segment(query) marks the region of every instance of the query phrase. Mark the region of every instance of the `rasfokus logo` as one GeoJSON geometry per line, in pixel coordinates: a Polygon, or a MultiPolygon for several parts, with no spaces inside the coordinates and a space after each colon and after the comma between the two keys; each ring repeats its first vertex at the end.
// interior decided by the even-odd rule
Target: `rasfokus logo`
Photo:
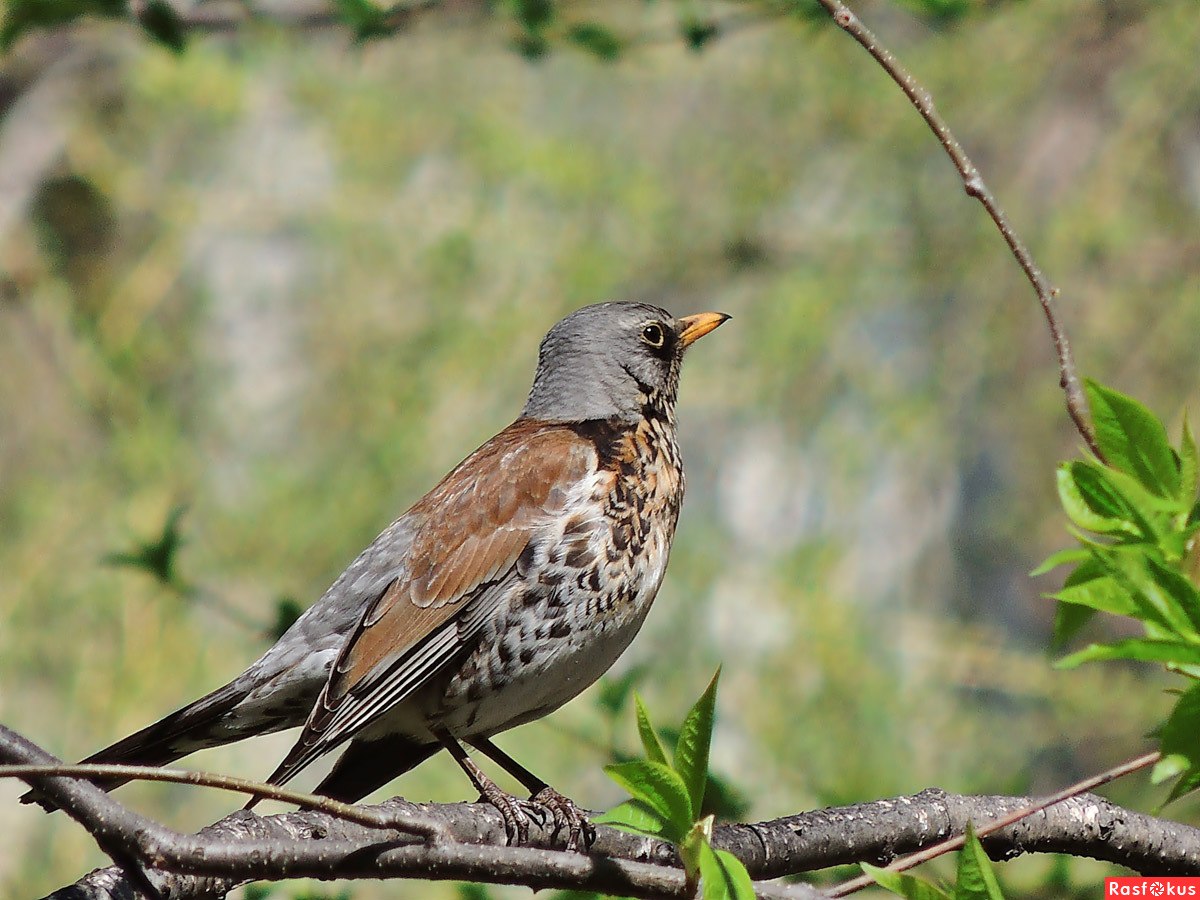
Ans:
{"type": "Polygon", "coordinates": [[[1151,898],[1200,897],[1200,877],[1152,877],[1130,876],[1106,878],[1104,897],[1109,898],[1151,898]]]}

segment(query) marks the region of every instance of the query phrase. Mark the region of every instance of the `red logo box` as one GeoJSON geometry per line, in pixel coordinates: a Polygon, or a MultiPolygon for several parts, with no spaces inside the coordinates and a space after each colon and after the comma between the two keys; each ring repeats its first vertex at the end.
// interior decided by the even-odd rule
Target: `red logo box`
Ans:
{"type": "Polygon", "coordinates": [[[1127,876],[1127,877],[1106,877],[1104,894],[1105,898],[1165,898],[1188,897],[1200,898],[1200,877],[1157,877],[1127,876]]]}

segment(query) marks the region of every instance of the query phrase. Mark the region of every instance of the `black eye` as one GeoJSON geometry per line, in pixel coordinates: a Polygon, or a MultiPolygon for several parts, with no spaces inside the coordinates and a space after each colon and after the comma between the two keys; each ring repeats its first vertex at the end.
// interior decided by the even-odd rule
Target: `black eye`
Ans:
{"type": "Polygon", "coordinates": [[[643,327],[641,334],[641,339],[650,346],[656,348],[661,348],[665,340],[665,336],[662,325],[656,323],[651,323],[643,327]]]}

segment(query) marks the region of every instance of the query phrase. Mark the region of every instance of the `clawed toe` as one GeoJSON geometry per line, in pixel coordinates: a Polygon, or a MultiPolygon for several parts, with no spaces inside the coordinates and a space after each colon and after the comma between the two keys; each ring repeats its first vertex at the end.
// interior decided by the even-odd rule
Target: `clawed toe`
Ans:
{"type": "Polygon", "coordinates": [[[526,812],[527,803],[497,789],[493,792],[484,792],[479,799],[493,806],[500,814],[504,823],[507,844],[511,846],[527,845],[529,838],[529,817],[526,812]]]}
{"type": "Polygon", "coordinates": [[[553,837],[557,838],[565,831],[567,836],[565,847],[568,851],[584,851],[591,845],[595,838],[594,828],[573,801],[547,785],[531,798],[532,802],[552,814],[554,825],[553,837]]]}

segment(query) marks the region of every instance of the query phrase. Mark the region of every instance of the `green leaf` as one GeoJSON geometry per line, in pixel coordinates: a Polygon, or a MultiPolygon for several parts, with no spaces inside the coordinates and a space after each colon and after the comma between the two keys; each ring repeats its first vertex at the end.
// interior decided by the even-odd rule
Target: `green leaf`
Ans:
{"type": "Polygon", "coordinates": [[[1200,788],[1200,767],[1193,767],[1182,774],[1170,792],[1164,804],[1172,802],[1200,788]]]}
{"type": "Polygon", "coordinates": [[[684,719],[677,742],[674,757],[674,767],[687,789],[693,817],[698,814],[702,806],[707,777],[711,739],[715,716],[716,693],[720,675],[719,667],[706,689],[684,719]]]}
{"type": "Polygon", "coordinates": [[[1179,754],[1163,755],[1154,766],[1151,772],[1150,779],[1151,783],[1157,785],[1176,777],[1188,770],[1189,764],[1187,757],[1179,754]]]}
{"type": "Polygon", "coordinates": [[[1166,501],[1148,492],[1132,478],[1116,470],[1088,461],[1073,461],[1060,467],[1058,477],[1060,500],[1071,521],[1081,528],[1103,534],[1127,534],[1152,542],[1162,530],[1154,524],[1165,515],[1174,515],[1181,511],[1177,500],[1166,501]]]}
{"type": "Polygon", "coordinates": [[[71,23],[86,16],[95,16],[105,18],[125,18],[129,15],[128,0],[9,0],[3,21],[0,25],[0,50],[7,50],[24,34],[39,28],[52,28],[71,23]]]}
{"type": "Polygon", "coordinates": [[[602,61],[611,62],[619,58],[623,50],[623,42],[616,33],[604,26],[596,23],[581,23],[571,26],[566,35],[569,41],[602,61]]]}
{"type": "Polygon", "coordinates": [[[1169,802],[1200,786],[1200,684],[1195,684],[1180,696],[1159,733],[1160,750],[1165,758],[1179,757],[1172,763],[1184,771],[1180,782],[1176,784],[1168,798],[1169,802]]]}
{"type": "Polygon", "coordinates": [[[1062,650],[1082,629],[1092,618],[1095,614],[1096,610],[1085,605],[1075,605],[1063,602],[1059,602],[1056,606],[1051,647],[1055,650],[1062,650]]]}
{"type": "Polygon", "coordinates": [[[968,822],[964,846],[959,855],[954,900],[1004,900],[1001,890],[990,861],[975,834],[973,825],[968,822]]]}
{"type": "Polygon", "coordinates": [[[724,873],[727,885],[731,888],[729,895],[736,900],[755,900],[756,895],[754,889],[752,880],[744,864],[738,858],[728,851],[715,849],[714,854],[724,873]]]}
{"type": "Polygon", "coordinates": [[[1133,616],[1137,611],[1137,605],[1131,596],[1129,589],[1105,571],[1092,575],[1093,569],[1089,568],[1085,572],[1092,577],[1085,577],[1072,584],[1072,578],[1068,578],[1064,588],[1049,596],[1063,603],[1087,607],[1091,609],[1123,616],[1133,616]]]}
{"type": "Polygon", "coordinates": [[[666,825],[663,835],[666,839],[677,842],[685,836],[695,818],[686,786],[680,775],[664,764],[643,760],[607,765],[605,770],[611,778],[627,790],[635,800],[641,800],[664,820],[666,825]]]}
{"type": "Polygon", "coordinates": [[[1082,548],[1070,548],[1054,552],[1029,573],[1031,578],[1045,574],[1062,565],[1079,564],[1090,558],[1088,551],[1082,548]]]}
{"type": "Polygon", "coordinates": [[[1113,515],[1102,515],[1095,512],[1091,504],[1087,502],[1075,476],[1076,467],[1083,465],[1080,461],[1062,463],[1056,471],[1056,485],[1061,505],[1071,522],[1081,528],[1098,533],[1109,533],[1122,527],[1120,519],[1113,515]]]}
{"type": "Polygon", "coordinates": [[[698,848],[699,867],[701,880],[702,896],[705,900],[752,900],[755,896],[752,881],[741,861],[727,851],[714,849],[707,840],[702,840],[698,848]]]}
{"type": "Polygon", "coordinates": [[[1193,639],[1200,639],[1200,598],[1195,587],[1177,572],[1167,568],[1139,549],[1105,548],[1093,548],[1094,555],[1121,586],[1127,589],[1137,608],[1133,614],[1144,622],[1158,625],[1172,635],[1193,639]]]}
{"type": "Polygon", "coordinates": [[[929,882],[907,873],[891,871],[865,863],[860,863],[866,875],[874,880],[877,884],[893,893],[911,900],[951,900],[947,893],[929,882]]]}
{"type": "Polygon", "coordinates": [[[1183,419],[1180,452],[1179,457],[1180,479],[1179,495],[1181,499],[1190,502],[1195,498],[1198,486],[1200,486],[1200,454],[1190,427],[1189,419],[1185,410],[1183,419]]]}
{"type": "Polygon", "coordinates": [[[182,53],[186,47],[186,26],[174,8],[165,0],[149,0],[138,15],[138,19],[144,30],[158,43],[177,54],[182,53]]]}
{"type": "Polygon", "coordinates": [[[652,837],[662,837],[665,831],[671,830],[667,820],[646,803],[639,800],[630,800],[621,803],[612,809],[590,819],[595,824],[604,824],[637,834],[652,837]]]}
{"type": "Polygon", "coordinates": [[[660,763],[665,765],[669,764],[665,751],[650,720],[649,715],[640,697],[635,693],[635,707],[638,731],[647,759],[653,762],[660,763]]]}
{"type": "Polygon", "coordinates": [[[1161,640],[1143,639],[1128,639],[1109,644],[1093,644],[1057,662],[1056,667],[1062,669],[1074,668],[1083,663],[1102,660],[1123,659],[1183,665],[1200,665],[1200,644],[1161,640]]]}
{"type": "Polygon", "coordinates": [[[1147,408],[1131,397],[1111,389],[1091,379],[1086,379],[1085,386],[1095,425],[1097,443],[1109,464],[1135,477],[1145,488],[1162,497],[1178,497],[1180,488],[1180,475],[1162,422],[1147,408]]]}

